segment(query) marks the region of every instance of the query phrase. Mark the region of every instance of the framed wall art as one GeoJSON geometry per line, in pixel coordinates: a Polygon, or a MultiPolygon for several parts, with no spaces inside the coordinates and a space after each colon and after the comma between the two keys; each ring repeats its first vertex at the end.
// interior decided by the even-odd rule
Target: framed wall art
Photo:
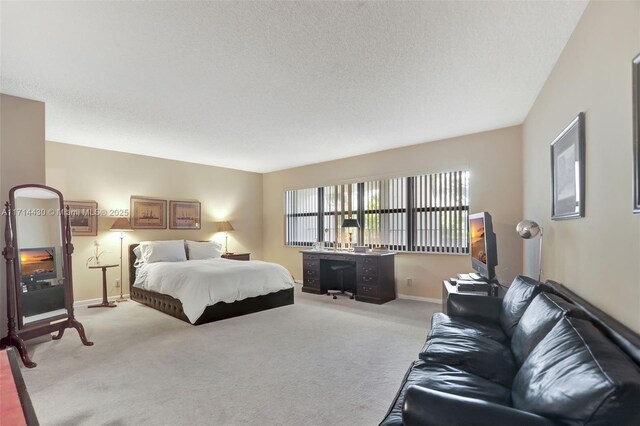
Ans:
{"type": "Polygon", "coordinates": [[[169,229],[201,229],[201,206],[199,201],[177,201],[171,200],[169,203],[169,229]]]}
{"type": "Polygon", "coordinates": [[[633,63],[633,133],[633,212],[637,214],[640,213],[640,54],[634,58],[633,63]]]}
{"type": "Polygon", "coordinates": [[[65,207],[69,206],[69,220],[73,236],[97,236],[98,220],[98,203],[95,201],[73,201],[65,200],[65,207]]]}
{"type": "Polygon", "coordinates": [[[552,220],[570,219],[584,217],[585,207],[585,115],[581,112],[562,132],[551,144],[551,184],[552,206],[552,220]]]}
{"type": "Polygon", "coordinates": [[[131,226],[135,229],[166,229],[166,218],[167,202],[166,200],[143,197],[135,196],[131,196],[130,200],[131,216],[131,226]]]}

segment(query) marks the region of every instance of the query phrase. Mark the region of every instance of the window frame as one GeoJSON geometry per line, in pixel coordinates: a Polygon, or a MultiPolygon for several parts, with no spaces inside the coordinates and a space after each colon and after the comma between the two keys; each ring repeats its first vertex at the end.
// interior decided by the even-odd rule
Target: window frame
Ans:
{"type": "MultiPolygon", "coordinates": [[[[356,184],[357,192],[356,208],[353,213],[361,225],[356,239],[358,245],[365,245],[365,219],[367,215],[379,215],[381,223],[383,214],[400,214],[404,216],[406,226],[403,230],[406,244],[386,244],[390,250],[406,253],[458,254],[465,255],[469,253],[468,217],[470,209],[469,204],[469,186],[470,174],[469,170],[458,170],[456,171],[362,181],[346,184],[317,187],[317,212],[287,213],[287,194],[296,191],[307,190],[315,188],[304,188],[285,191],[285,246],[310,247],[316,242],[322,242],[326,246],[333,248],[334,241],[325,241],[325,229],[331,227],[326,225],[326,218],[345,215],[345,206],[340,205],[341,209],[336,205],[334,211],[326,211],[324,203],[325,188],[356,184]],[[404,181],[406,202],[402,207],[371,209],[365,209],[365,183],[370,182],[390,182],[399,179],[404,181]],[[432,196],[421,198],[416,195],[416,178],[432,179],[439,175],[440,184],[446,186],[445,180],[450,178],[452,173],[460,174],[457,178],[460,186],[454,189],[447,188],[446,201],[455,205],[428,206],[428,197],[432,201],[436,200],[432,196]],[[458,227],[447,229],[449,243],[441,242],[436,244],[437,238],[425,229],[424,244],[419,244],[418,231],[421,224],[419,214],[432,215],[442,215],[437,217],[438,223],[456,221],[457,216],[458,227]],[[297,217],[308,217],[317,216],[317,230],[316,241],[287,241],[289,219],[297,217]],[[457,241],[455,246],[450,243],[452,238],[457,241]],[[454,233],[459,233],[461,237],[454,237],[454,233]],[[460,179],[464,179],[465,186],[460,179]],[[466,199],[466,204],[462,203],[466,199]]],[[[366,246],[373,247],[370,241],[366,246]]],[[[424,221],[426,227],[427,219],[426,215],[424,221]]],[[[442,231],[438,236],[443,237],[442,231]]]]}

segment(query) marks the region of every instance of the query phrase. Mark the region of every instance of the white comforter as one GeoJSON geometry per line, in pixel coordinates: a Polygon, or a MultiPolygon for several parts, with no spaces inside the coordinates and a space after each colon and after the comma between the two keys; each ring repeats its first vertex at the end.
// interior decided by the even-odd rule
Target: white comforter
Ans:
{"type": "Polygon", "coordinates": [[[193,323],[199,318],[207,306],[220,302],[230,303],[247,298],[259,296],[286,289],[292,288],[294,283],[292,276],[285,268],[277,264],[259,261],[240,261],[219,258],[206,260],[191,260],[179,262],[161,262],[145,264],[138,268],[134,286],[139,288],[169,295],[181,301],[185,315],[193,323]]]}

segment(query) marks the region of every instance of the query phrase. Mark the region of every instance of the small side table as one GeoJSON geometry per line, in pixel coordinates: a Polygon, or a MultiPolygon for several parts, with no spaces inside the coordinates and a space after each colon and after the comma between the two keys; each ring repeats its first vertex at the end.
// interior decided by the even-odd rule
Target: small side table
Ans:
{"type": "Polygon", "coordinates": [[[112,308],[116,306],[115,302],[109,302],[107,298],[107,278],[106,271],[107,273],[107,268],[118,267],[118,264],[105,264],[103,265],[97,265],[89,266],[89,269],[102,269],[102,275],[103,281],[102,285],[103,289],[103,295],[102,302],[99,304],[89,305],[88,308],[103,307],[107,307],[112,308]]]}
{"type": "Polygon", "coordinates": [[[223,258],[232,260],[249,261],[250,259],[250,254],[252,253],[225,253],[220,256],[223,258]]]}

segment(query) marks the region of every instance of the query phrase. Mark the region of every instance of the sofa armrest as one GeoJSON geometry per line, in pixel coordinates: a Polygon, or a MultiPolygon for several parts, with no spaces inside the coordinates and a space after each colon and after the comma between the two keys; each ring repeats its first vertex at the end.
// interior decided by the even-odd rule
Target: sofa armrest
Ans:
{"type": "Polygon", "coordinates": [[[402,417],[404,426],[427,426],[431,425],[466,426],[470,424],[476,425],[507,426],[517,425],[522,426],[551,426],[555,424],[550,420],[541,416],[483,400],[455,395],[418,386],[410,386],[405,394],[402,417]]]}
{"type": "Polygon", "coordinates": [[[448,295],[447,304],[447,314],[450,316],[457,316],[481,322],[495,323],[499,322],[499,318],[502,307],[502,298],[489,296],[465,294],[452,293],[448,295]]]}

